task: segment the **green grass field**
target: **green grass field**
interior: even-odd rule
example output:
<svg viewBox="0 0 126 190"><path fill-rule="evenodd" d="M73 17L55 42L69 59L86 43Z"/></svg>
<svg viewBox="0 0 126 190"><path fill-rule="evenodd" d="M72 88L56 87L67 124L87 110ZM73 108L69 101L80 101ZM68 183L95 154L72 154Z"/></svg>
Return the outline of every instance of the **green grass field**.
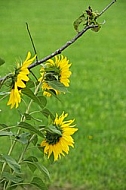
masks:
<svg viewBox="0 0 126 190"><path fill-rule="evenodd" d="M61 97L63 103L58 102L54 97L48 103L48 107L51 108L53 113L57 112L61 114L63 110L69 113L69 118L75 118L78 131L74 136L75 140L75 148L71 150L67 156L56 162L52 163L45 161L45 164L49 170L51 177L51 182L50 189L58 190L61 188L65 190L126 190L126 101L125 83L126 79L126 63L125 59L126 53L126 39L125 14L126 2L119 0L107 12L102 15L100 22L106 21L99 32L88 31L75 43L63 52L70 60L72 63L71 71L72 70L71 84L69 90L71 92ZM26 29L25 23L28 22L37 50L39 59L40 59L53 52L64 44L68 40L72 39L76 34L73 28L73 21L90 5L95 10L101 11L111 0L102 1L86 0L55 0L32 0L22 1L6 0L0 2L0 22L1 26L0 35L0 56L7 62L0 69L0 75L3 76L13 70L17 59L24 59L28 51L33 51ZM8 101L7 97L4 101L0 102L0 107L1 111L0 122L5 122L9 125L17 122L16 110L10 110L10 108L4 105ZM8 142L1 138L0 141L0 152L8 150ZM42 154L36 152L40 158ZM2 142L4 142L4 147Z"/></svg>

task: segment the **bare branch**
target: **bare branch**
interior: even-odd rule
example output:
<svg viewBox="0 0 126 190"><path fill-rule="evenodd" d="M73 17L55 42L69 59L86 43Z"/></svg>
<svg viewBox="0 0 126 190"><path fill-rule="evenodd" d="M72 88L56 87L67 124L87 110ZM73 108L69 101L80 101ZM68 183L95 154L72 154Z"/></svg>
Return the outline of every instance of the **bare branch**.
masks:
<svg viewBox="0 0 126 190"><path fill-rule="evenodd" d="M40 60L30 65L28 68L31 69L36 66L41 64L42 63L55 56L56 55L61 54L62 51L67 48L72 44L79 38L88 30L92 28L99 27L96 25L91 25L87 26L80 32L71 40L66 42L67 43L60 48L56 50L56 51L42 59L43 60ZM114 0L109 4L99 13L98 17L99 17L109 8L117 1L115 0Z"/></svg>
<svg viewBox="0 0 126 190"><path fill-rule="evenodd" d="M27 68L30 69L31 69L50 59L56 55L61 54L61 52L67 48L77 40L88 30L92 28L98 27L98 25L89 25L87 26L73 38L69 41L68 41L61 47L54 52L40 60L36 60L36 62L32 64ZM11 78L12 74L11 73L7 75L2 78L0 78L0 86L2 86L5 81L10 78ZM105 7L97 17L97 18L101 16L110 6L116 2L116 0L113 0L110 4ZM26 22L27 29L32 43L35 53L36 51L32 38L32 37L29 30L28 25Z"/></svg>
<svg viewBox="0 0 126 190"><path fill-rule="evenodd" d="M37 62L34 63L29 66L28 68L31 69L36 66L39 65L44 62L48 60L49 59L50 59L56 55L61 54L61 52L67 48L72 44L79 38L88 30L92 28L94 28L98 26L96 25L90 25L86 27L80 32L72 39L69 41L68 41L61 47L51 54L45 57Z"/></svg>
<svg viewBox="0 0 126 190"><path fill-rule="evenodd" d="M109 8L117 1L115 0L114 0L109 4L101 11L97 17L98 18L99 17Z"/></svg>

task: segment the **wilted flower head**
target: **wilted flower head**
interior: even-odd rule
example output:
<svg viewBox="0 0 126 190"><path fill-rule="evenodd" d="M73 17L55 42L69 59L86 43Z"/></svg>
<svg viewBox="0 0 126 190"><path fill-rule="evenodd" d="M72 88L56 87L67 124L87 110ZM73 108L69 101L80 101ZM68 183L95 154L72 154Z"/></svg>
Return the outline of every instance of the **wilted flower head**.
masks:
<svg viewBox="0 0 126 190"><path fill-rule="evenodd" d="M11 108L15 107L14 106L18 107L18 106L21 101L21 89L25 88L26 87L26 83L29 79L28 75L29 73L29 71L28 66L35 60L36 56L34 56L34 57L30 59L31 55L31 54L29 51L28 54L25 60L21 65L21 67L18 63L17 69L16 67L13 77L12 75L12 81L11 88L10 97L8 102L7 105L11 105Z"/></svg>
<svg viewBox="0 0 126 190"><path fill-rule="evenodd" d="M78 129L73 127L76 125L72 125L74 121L75 120L71 120L65 121L64 120L68 115L69 114L64 114L64 111L61 116L56 115L55 119L53 123L53 126L55 126L55 131L52 130L51 132L49 131L46 132L45 139L46 140L42 141L41 146L44 147L44 153L47 154L48 154L48 159L52 153L54 156L54 161L58 160L61 156L61 155L65 156L64 152L65 153L68 154L69 150L69 146L75 147L74 146L74 141L72 137L70 136L73 135ZM57 130L59 132L54 132Z"/></svg>

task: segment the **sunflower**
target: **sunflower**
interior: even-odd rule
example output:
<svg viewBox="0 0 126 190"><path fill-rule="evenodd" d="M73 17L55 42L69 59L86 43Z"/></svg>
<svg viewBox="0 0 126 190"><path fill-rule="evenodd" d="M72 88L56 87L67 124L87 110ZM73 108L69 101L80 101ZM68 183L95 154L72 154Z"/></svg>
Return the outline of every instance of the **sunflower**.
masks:
<svg viewBox="0 0 126 190"><path fill-rule="evenodd" d="M10 97L8 102L7 105L11 105L11 108L15 107L14 106L18 107L18 106L21 101L21 89L22 89L26 87L26 83L29 79L28 75L29 73L29 71L28 66L35 60L36 56L34 56L34 57L30 59L31 55L31 54L29 51L28 54L25 60L21 66L18 64L17 68L16 68L13 76L12 77L12 81L11 88Z"/></svg>
<svg viewBox="0 0 126 190"><path fill-rule="evenodd" d="M41 147L44 147L44 153L47 154L48 154L48 159L52 153L54 156L54 161L58 160L61 156L61 155L65 156L64 152L65 153L68 154L69 150L69 146L75 147L74 146L74 141L72 137L70 136L73 135L78 129L73 127L76 125L70 125L73 124L74 120L64 121L64 120L68 115L69 114L64 114L64 111L61 116L56 115L55 119L52 125L56 127L54 128L60 132L56 133L48 131L47 131L45 136L45 140L41 142Z"/></svg>
<svg viewBox="0 0 126 190"><path fill-rule="evenodd" d="M62 55L60 56L55 56L54 59L55 60L49 59L44 66L40 69L42 77L38 80L41 81L42 81L42 89L44 92L43 94L47 96L51 96L51 93L48 91L50 91L57 95L60 93L61 93L61 91L57 89L52 86L51 87L51 82L60 82L60 83L64 85L62 86L69 87L69 82L70 84L69 78L71 74L71 71L69 69L71 65L68 59ZM58 83L54 83L56 84Z"/></svg>

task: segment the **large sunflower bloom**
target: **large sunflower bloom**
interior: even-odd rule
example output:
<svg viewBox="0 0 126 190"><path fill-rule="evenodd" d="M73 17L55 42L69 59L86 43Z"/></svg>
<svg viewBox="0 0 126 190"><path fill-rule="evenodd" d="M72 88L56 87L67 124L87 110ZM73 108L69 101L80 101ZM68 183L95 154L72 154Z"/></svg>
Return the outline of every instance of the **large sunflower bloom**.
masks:
<svg viewBox="0 0 126 190"><path fill-rule="evenodd" d="M49 81L57 81L61 83L66 87L68 87L70 82L69 80L70 74L71 76L71 71L69 69L71 65L72 64L70 64L68 59L62 55L60 56L55 56L53 61L53 59L49 59L46 63L44 67L42 67L40 71L42 76L39 80L40 81L42 81L42 90L44 91L44 95L49 96L51 96L51 93L49 93L50 90L54 92L56 95L60 93L60 91L56 89L54 89L49 83L48 85Z"/></svg>
<svg viewBox="0 0 126 190"><path fill-rule="evenodd" d="M48 159L52 153L54 156L54 161L58 160L61 156L61 155L65 156L64 152L65 153L68 154L69 150L69 146L75 147L74 146L74 141L72 137L70 136L73 135L78 129L73 127L76 125L70 125L73 124L74 120L64 121L64 120L68 115L69 114L64 114L64 111L61 116L58 116L56 113L56 117L53 123L53 124L56 128L56 129L60 131L60 133L56 133L48 132L47 130L46 134L45 139L46 140L42 141L41 146L44 147L44 153L47 154L48 154Z"/></svg>
<svg viewBox="0 0 126 190"><path fill-rule="evenodd" d="M30 59L31 55L31 54L32 53L28 52L27 56L24 62L23 62L21 66L20 67L18 63L18 65L13 76L12 77L12 81L11 88L10 97L8 102L7 105L11 105L11 108L15 107L14 106L18 107L18 106L21 101L21 89L25 88L26 87L26 83L29 79L28 75L29 73L29 71L28 66L35 60L36 56L34 56L34 57Z"/></svg>

